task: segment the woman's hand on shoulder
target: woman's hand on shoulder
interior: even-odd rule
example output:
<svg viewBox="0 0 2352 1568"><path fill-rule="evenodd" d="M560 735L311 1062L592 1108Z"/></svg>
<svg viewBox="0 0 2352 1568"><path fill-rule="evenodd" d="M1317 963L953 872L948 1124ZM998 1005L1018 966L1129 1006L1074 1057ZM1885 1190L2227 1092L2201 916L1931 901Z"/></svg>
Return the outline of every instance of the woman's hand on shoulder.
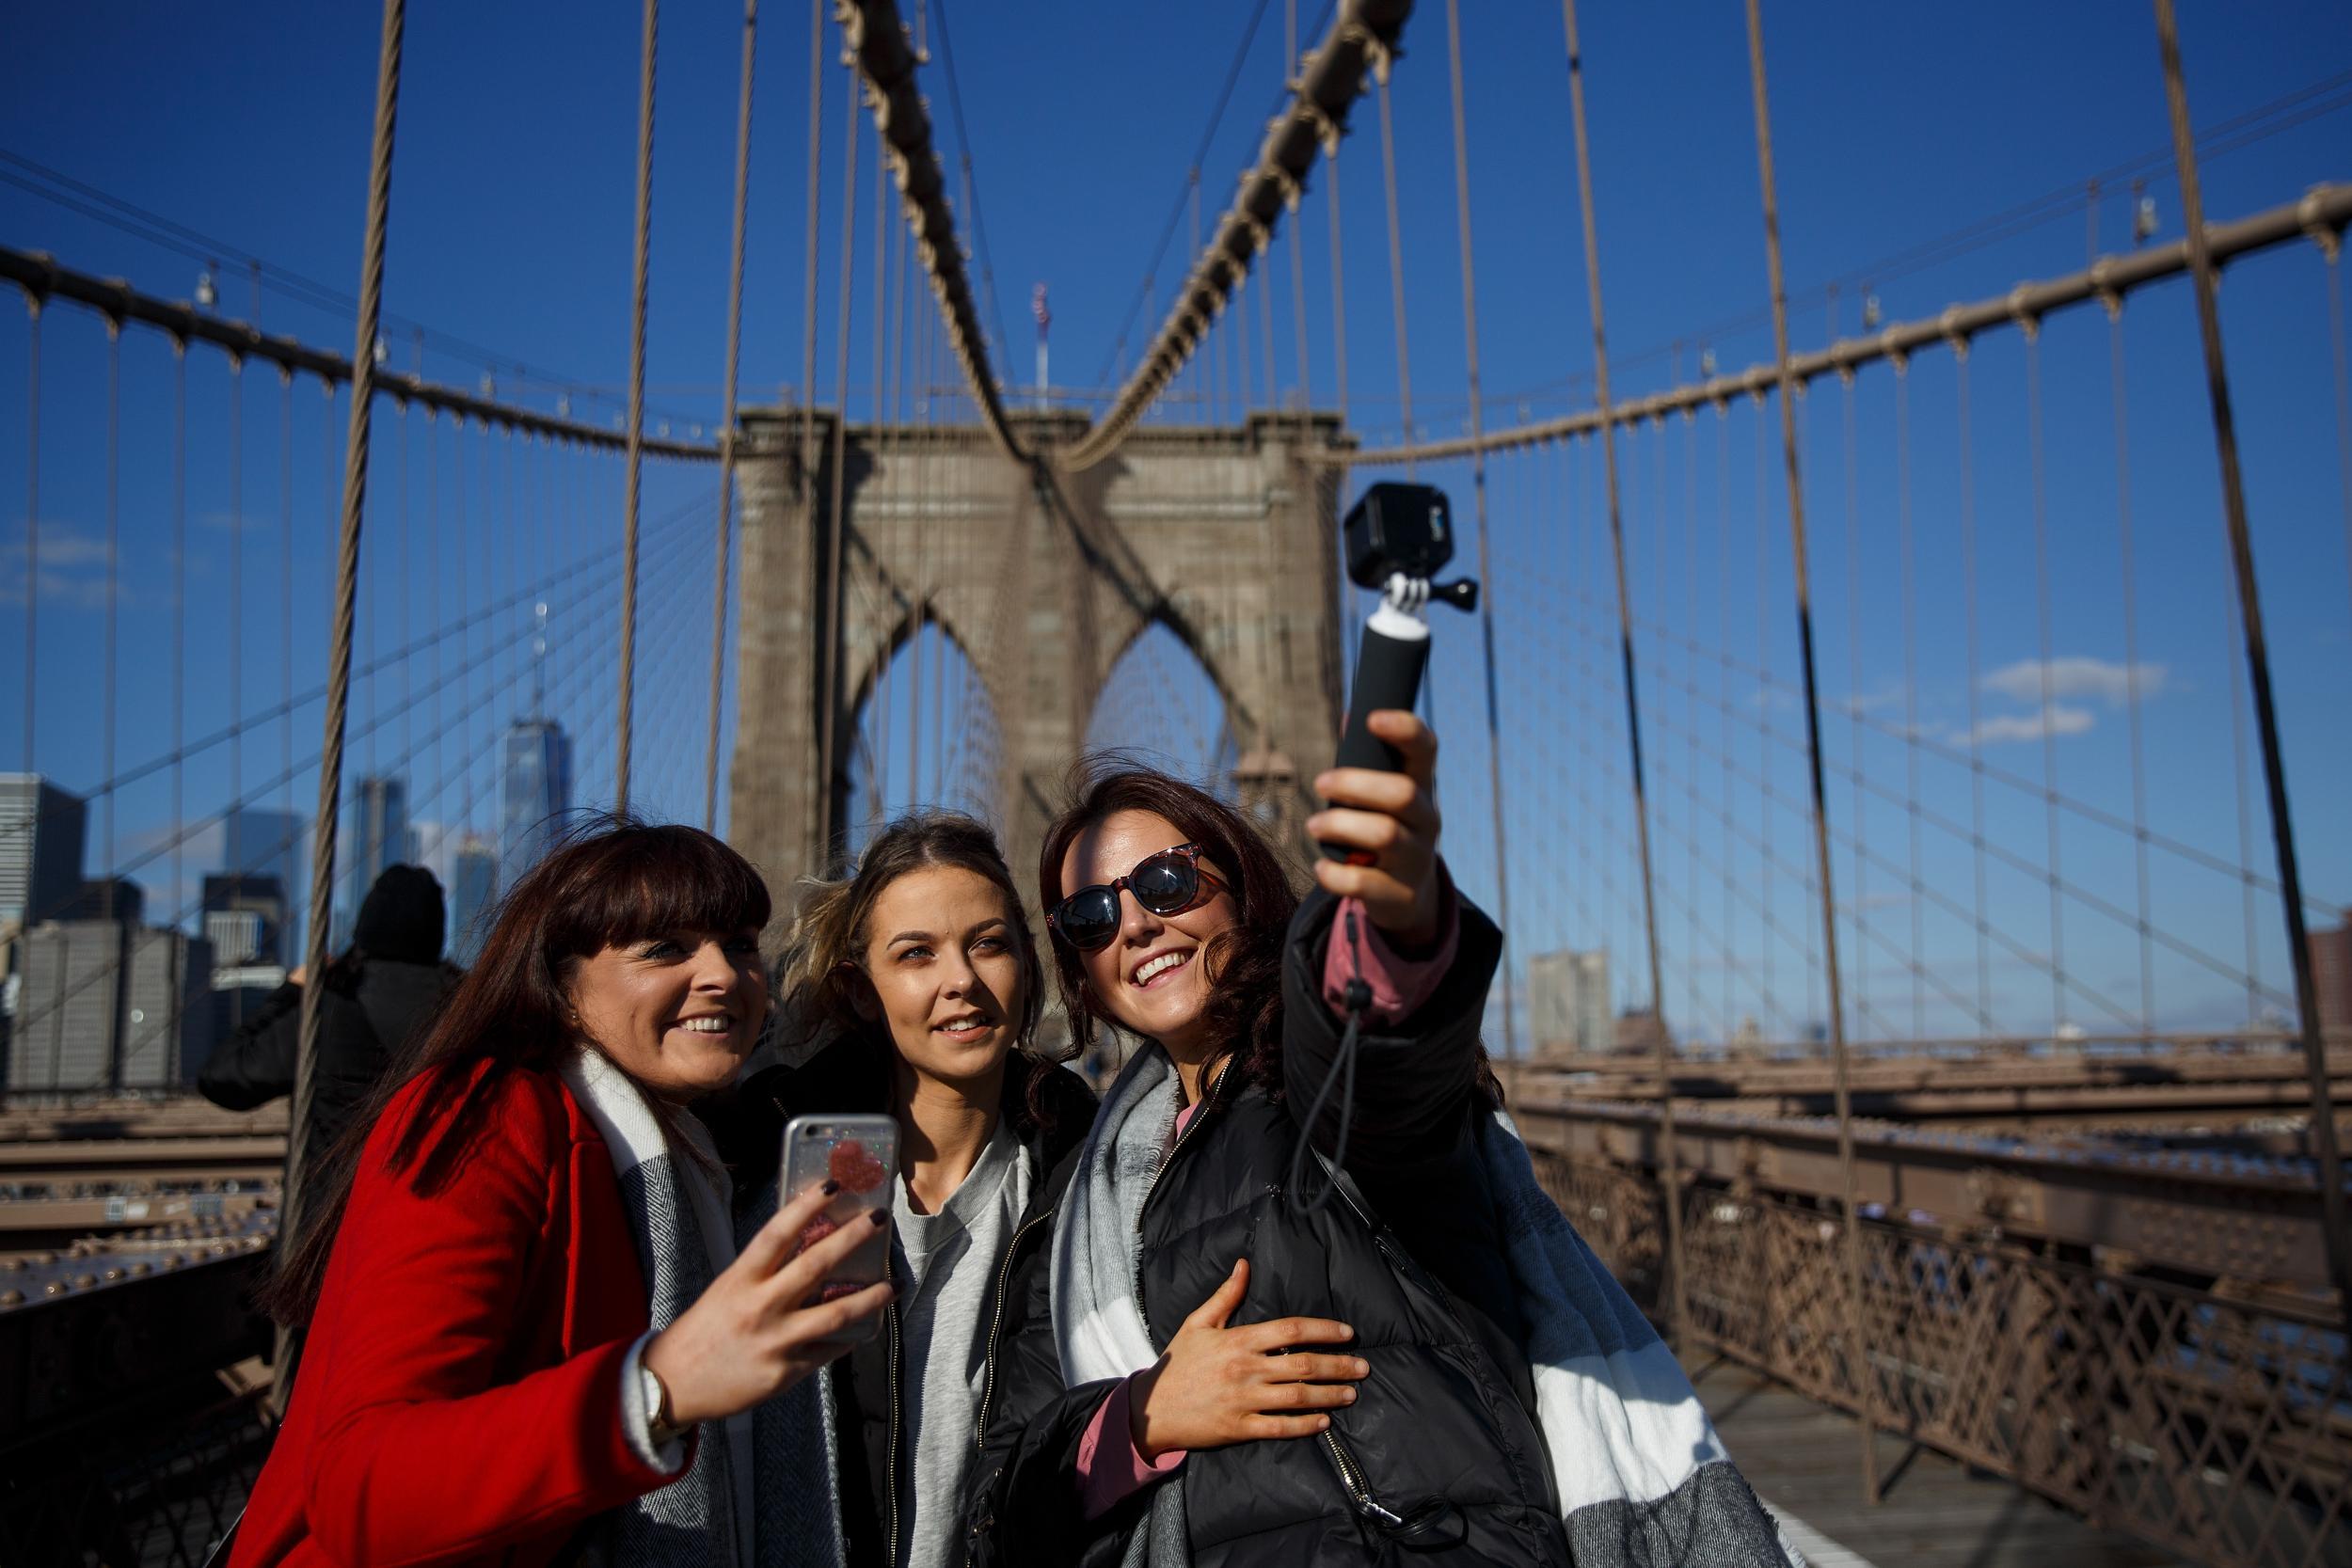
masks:
<svg viewBox="0 0 2352 1568"><path fill-rule="evenodd" d="M1293 1347L1343 1343L1354 1337L1352 1327L1338 1321L1293 1317L1234 1328L1226 1325L1246 1296L1249 1264L1241 1259L1226 1281L1187 1318L1157 1363L1136 1375L1130 1391L1131 1438L1147 1462L1175 1449L1204 1449L1254 1440L1311 1436L1330 1426L1327 1411L1353 1403L1356 1381L1368 1373L1367 1364L1352 1355L1304 1353Z"/></svg>
<svg viewBox="0 0 2352 1568"><path fill-rule="evenodd" d="M1438 744L1433 731L1410 711L1377 709L1368 717L1369 731L1402 753L1403 772L1352 768L1327 769L1313 784L1327 805L1307 820L1306 829L1314 839L1356 851L1349 862L1317 859L1314 871L1319 884L1333 895L1359 898L1375 925L1406 947L1435 942L1441 934L1442 879L1438 867L1439 815L1431 793Z"/></svg>
<svg viewBox="0 0 2352 1568"><path fill-rule="evenodd" d="M814 1187L784 1205L693 1304L647 1345L643 1360L668 1390L670 1418L681 1427L747 1410L801 1381L851 1348L840 1336L852 1324L883 1309L894 1291L886 1281L812 1306L830 1275L856 1248L871 1241L870 1220L857 1218L797 1252L802 1237L832 1197L822 1187ZM886 1223L888 1210L872 1212Z"/></svg>

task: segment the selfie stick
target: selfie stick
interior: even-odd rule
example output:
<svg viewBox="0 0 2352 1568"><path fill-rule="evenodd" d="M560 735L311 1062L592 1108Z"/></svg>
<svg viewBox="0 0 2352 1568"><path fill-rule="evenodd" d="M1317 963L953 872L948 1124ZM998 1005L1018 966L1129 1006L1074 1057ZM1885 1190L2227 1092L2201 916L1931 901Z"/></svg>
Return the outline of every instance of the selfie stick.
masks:
<svg viewBox="0 0 2352 1568"><path fill-rule="evenodd" d="M1336 767L1401 771L1404 760L1398 750L1371 733L1366 721L1372 712L1383 709L1412 710L1416 705L1429 654L1430 629L1423 613L1433 596L1466 610L1475 607L1477 585L1465 579L1434 589L1429 579L1394 573L1390 576L1380 603L1366 620L1359 644L1348 717L1335 759ZM1359 852L1327 843L1320 846L1324 857L1343 861Z"/></svg>

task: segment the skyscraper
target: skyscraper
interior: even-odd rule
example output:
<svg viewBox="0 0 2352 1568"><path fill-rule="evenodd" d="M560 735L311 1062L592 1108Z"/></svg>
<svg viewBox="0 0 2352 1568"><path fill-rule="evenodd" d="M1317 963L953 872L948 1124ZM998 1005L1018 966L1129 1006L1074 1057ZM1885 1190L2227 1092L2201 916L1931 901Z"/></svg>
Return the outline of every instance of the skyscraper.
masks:
<svg viewBox="0 0 2352 1568"><path fill-rule="evenodd" d="M558 721L533 717L516 720L506 732L501 847L507 879L517 879L543 857L562 827L561 816L570 806L572 745Z"/></svg>
<svg viewBox="0 0 2352 1568"><path fill-rule="evenodd" d="M308 900L310 837L306 818L292 812L236 808L224 818L223 871L233 876L275 878L283 904L278 920L279 942L276 961L299 963L303 950L303 910Z"/></svg>
<svg viewBox="0 0 2352 1568"><path fill-rule="evenodd" d="M230 873L205 877L202 886L203 930L213 958L210 977L216 1039L233 1032L258 1012L271 992L283 983L287 971L285 927L288 901L277 876Z"/></svg>
<svg viewBox="0 0 2352 1568"><path fill-rule="evenodd" d="M405 862L412 853L404 780L390 776L367 776L359 779L353 799L354 907L386 868Z"/></svg>
<svg viewBox="0 0 2352 1568"><path fill-rule="evenodd" d="M215 1014L209 994L210 944L175 929L144 926L135 901L109 895L92 907L112 907L129 917L49 920L27 930L6 1085L10 1090L64 1092L89 1089L156 1089L169 1086L199 1069L213 1046Z"/></svg>
<svg viewBox="0 0 2352 1568"><path fill-rule="evenodd" d="M80 893L87 828L87 809L83 800L34 773L0 773L0 924L31 925L58 915Z"/></svg>
<svg viewBox="0 0 2352 1568"><path fill-rule="evenodd" d="M452 938L449 948L452 962L469 967L479 956L498 889L498 855L494 844L484 836L469 833L458 844L452 861Z"/></svg>
<svg viewBox="0 0 2352 1568"><path fill-rule="evenodd" d="M1615 1034L1610 1001L1609 959L1606 951L1560 950L1534 956L1528 963L1530 1025L1537 1052L1594 1053L1613 1050Z"/></svg>

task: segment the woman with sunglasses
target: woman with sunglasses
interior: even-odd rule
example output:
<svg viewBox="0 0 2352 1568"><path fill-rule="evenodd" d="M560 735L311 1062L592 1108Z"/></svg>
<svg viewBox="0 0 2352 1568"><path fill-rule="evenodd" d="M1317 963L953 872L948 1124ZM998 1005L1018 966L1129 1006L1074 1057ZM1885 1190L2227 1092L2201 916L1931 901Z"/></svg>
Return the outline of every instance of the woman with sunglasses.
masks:
<svg viewBox="0 0 2352 1568"><path fill-rule="evenodd" d="M1008 1266L1045 1252L1055 1202L1093 1117L1095 1098L1081 1080L1032 1046L1043 997L1043 970L1013 880L989 828L965 816L939 811L900 817L866 847L851 876L807 887L781 965L778 1047L795 1065L756 1071L709 1116L740 1192L772 1208L784 1123L802 1114L885 1113L898 1121L901 1171L893 1197L895 1298L877 1335L864 1340L830 1372L844 1568L949 1568L963 1561L959 1502L967 1477ZM806 1478L763 1474L761 1486L796 1493Z"/></svg>
<svg viewBox="0 0 2352 1568"><path fill-rule="evenodd" d="M1049 829L1039 870L1063 999L1080 1044L1107 1023L1142 1042L1104 1104L1057 1221L1053 1261L1021 1279L970 1505L973 1540L984 1562L1299 1564L1375 1561L1401 1546L1458 1561L1565 1563L1566 1551L1502 1266L1498 1218L1466 1164L1473 1111L1497 1101L1477 1032L1501 941L1493 925L1454 895L1438 854L1434 736L1411 714L1386 712L1372 726L1405 756L1403 772L1336 769L1314 783L1330 806L1308 820L1309 832L1353 853L1315 864L1318 890L1299 911L1275 851L1232 807L1173 779L1131 769L1098 777ZM1348 1002L1359 1003L1355 1084L1324 1104L1314 1145L1329 1155L1344 1112L1347 1185L1332 1197L1333 1167L1301 1158L1301 1121L1338 1055ZM1143 1366L1123 1380L1081 1382L1089 1366ZM1388 1255L1400 1245L1413 1258L1410 1284Z"/></svg>

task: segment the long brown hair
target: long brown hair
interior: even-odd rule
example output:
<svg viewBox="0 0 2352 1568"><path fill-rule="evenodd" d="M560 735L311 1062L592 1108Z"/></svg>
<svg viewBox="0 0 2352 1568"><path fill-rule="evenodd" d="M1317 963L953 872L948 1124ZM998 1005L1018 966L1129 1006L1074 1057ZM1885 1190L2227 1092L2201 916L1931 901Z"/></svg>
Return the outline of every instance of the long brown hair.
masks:
<svg viewBox="0 0 2352 1568"><path fill-rule="evenodd" d="M1280 1095L1281 967L1289 923L1297 903L1279 856L1244 815L1205 792L1158 771L1090 758L1074 774L1071 803L1056 816L1043 840L1039 869L1040 902L1050 910L1072 891L1062 886L1062 864L1078 835L1122 811L1155 814L1173 825L1182 842L1200 844L1204 859L1227 880L1237 909L1234 924L1204 943L1202 959L1208 989L1207 1016L1217 1036L1231 1042L1242 1079ZM1101 1024L1111 1020L1086 985L1080 955L1063 942L1053 943L1057 978L1076 1048L1089 1048Z"/></svg>
<svg viewBox="0 0 2352 1568"><path fill-rule="evenodd" d="M901 878L925 867L952 867L971 872L993 883L1003 894L1022 978L1016 1050L1050 1061L1033 1044L1043 1004L1044 973L1022 898L993 832L983 823L959 813L926 809L892 820L864 849L853 871L841 879L805 880L777 974L779 1043L788 1053L823 1037L866 1038L877 1032L857 1011L857 974L862 969L872 911L884 891ZM1034 1120L1049 1119L1038 1097L1033 1074L1028 1107ZM876 1049L889 1049L885 1033Z"/></svg>
<svg viewBox="0 0 2352 1568"><path fill-rule="evenodd" d="M696 829L602 816L582 821L506 895L476 962L405 1059L396 1062L317 1169L300 1231L284 1242L280 1266L262 1300L266 1311L288 1325L307 1323L315 1307L362 1149L385 1107L410 1081L426 1080L389 1159L393 1173L410 1171L420 1191L436 1191L483 1125L500 1078L511 1070L551 1070L580 1037L571 1018L570 985L579 963L608 946L680 932L727 932L765 927L771 910L768 887L749 862L721 841Z"/></svg>

